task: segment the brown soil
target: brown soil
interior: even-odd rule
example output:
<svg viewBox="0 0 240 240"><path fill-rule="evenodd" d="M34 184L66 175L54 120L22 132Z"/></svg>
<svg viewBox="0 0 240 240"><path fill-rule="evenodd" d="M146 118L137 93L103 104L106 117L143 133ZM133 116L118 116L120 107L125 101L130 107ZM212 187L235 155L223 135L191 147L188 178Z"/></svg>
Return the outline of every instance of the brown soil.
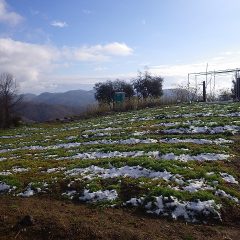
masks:
<svg viewBox="0 0 240 240"><path fill-rule="evenodd" d="M76 204L69 202L60 201L48 198L33 197L25 199L7 196L0 196L0 239L93 239L122 239L126 240L157 239L172 239L193 240L197 239L201 240L206 239L216 240L229 239L240 239L240 226L239 222L233 222L226 225L204 225L186 224L185 222L156 218L132 209L100 208L94 208L85 204ZM27 214L33 219L33 224L20 222Z"/></svg>

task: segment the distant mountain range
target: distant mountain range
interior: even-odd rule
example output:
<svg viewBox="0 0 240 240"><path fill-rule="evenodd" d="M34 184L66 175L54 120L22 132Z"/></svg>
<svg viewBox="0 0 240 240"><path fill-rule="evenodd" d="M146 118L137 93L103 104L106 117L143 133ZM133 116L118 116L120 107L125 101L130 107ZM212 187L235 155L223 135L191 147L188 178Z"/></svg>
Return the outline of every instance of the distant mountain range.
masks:
<svg viewBox="0 0 240 240"><path fill-rule="evenodd" d="M22 118L26 121L34 121L41 122L65 117L79 114L84 111L87 107L95 102L94 94L93 90L89 91L81 90L74 90L61 93L50 93L46 92L39 95L31 94L23 94L21 95L23 99L20 107L18 111Z"/></svg>
<svg viewBox="0 0 240 240"><path fill-rule="evenodd" d="M94 96L94 91L92 90L88 91L84 90L74 90L61 93L53 93L45 92L39 95L31 94L21 94L23 100L20 107L18 111L21 116L23 120L30 122L32 121L37 122L41 122L53 120L70 116L77 115L84 111L88 106L93 104L96 102ZM174 95L173 89L163 89L164 97L173 97Z"/></svg>
<svg viewBox="0 0 240 240"><path fill-rule="evenodd" d="M95 101L94 96L94 92L93 90L89 91L81 90L71 90L73 91L69 91L61 93L53 93L45 92L39 95L29 94L25 94L23 95L24 101L38 103L42 103L54 105L56 104L61 105L73 107L80 107L78 106L84 107L88 104L92 103Z"/></svg>

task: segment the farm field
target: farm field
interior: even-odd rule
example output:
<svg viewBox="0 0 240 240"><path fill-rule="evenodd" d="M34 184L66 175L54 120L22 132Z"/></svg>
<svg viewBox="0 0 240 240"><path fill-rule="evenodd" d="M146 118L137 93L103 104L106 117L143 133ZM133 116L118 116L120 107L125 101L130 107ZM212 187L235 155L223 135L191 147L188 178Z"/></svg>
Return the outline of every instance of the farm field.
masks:
<svg viewBox="0 0 240 240"><path fill-rule="evenodd" d="M36 124L0 132L0 195L1 209L0 229L3 238L15 237L20 239L37 238L37 234L47 239L167 239L227 239L237 239L240 233L240 184L240 107L240 103L216 104L200 104L169 106L122 113L64 124ZM28 226L15 226L21 217L30 214L34 219L35 223ZM47 223L53 227L46 228Z"/></svg>

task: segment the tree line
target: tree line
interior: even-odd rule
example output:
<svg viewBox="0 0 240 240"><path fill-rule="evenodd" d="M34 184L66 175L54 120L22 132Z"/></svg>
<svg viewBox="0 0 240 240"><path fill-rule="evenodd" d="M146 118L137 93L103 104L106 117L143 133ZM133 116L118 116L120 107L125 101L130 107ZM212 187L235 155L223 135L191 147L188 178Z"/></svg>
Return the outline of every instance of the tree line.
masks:
<svg viewBox="0 0 240 240"><path fill-rule="evenodd" d="M158 98L162 96L163 92L162 87L164 79L159 76L153 76L147 71L144 72L139 72L137 78L133 79L130 83L126 82L127 81L117 79L113 81L109 80L105 82L96 83L94 87L96 100L100 103L104 103L110 105L114 102L114 96L116 92L125 92L125 97L129 100L135 96L139 99L145 100L149 98Z"/></svg>

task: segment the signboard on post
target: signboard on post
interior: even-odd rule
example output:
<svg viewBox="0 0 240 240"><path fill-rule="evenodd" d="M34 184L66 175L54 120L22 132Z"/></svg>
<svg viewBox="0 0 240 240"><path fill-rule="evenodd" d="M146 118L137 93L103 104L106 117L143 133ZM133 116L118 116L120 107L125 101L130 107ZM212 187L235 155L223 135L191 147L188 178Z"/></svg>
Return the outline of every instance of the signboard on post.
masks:
<svg viewBox="0 0 240 240"><path fill-rule="evenodd" d="M114 108L118 110L123 108L125 100L125 92L115 92L114 97Z"/></svg>

